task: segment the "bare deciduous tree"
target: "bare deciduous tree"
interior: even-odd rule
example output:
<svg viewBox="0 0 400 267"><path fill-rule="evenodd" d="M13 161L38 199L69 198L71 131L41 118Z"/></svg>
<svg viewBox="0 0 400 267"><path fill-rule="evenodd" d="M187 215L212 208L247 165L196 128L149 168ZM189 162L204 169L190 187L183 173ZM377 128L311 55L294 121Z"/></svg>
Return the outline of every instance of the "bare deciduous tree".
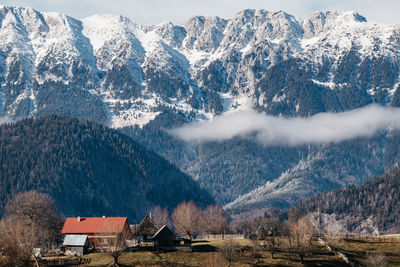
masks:
<svg viewBox="0 0 400 267"><path fill-rule="evenodd" d="M219 205L209 205L203 212L203 216L204 230L208 232L207 233L215 235L217 234L221 234L225 232L227 227L227 219L224 215L224 211L222 207Z"/></svg>
<svg viewBox="0 0 400 267"><path fill-rule="evenodd" d="M259 240L255 239L256 240L252 240L252 256L257 259L256 265L257 265L262 257L262 251L265 251L264 246L261 245Z"/></svg>
<svg viewBox="0 0 400 267"><path fill-rule="evenodd" d="M32 259L33 254L33 250L38 243L39 243L40 237L37 230L34 226L27 225L17 220L11 221L7 219L2 219L0 222L0 243L1 253L4 257L4 262L2 259L0 262L0 266L26 266L27 262Z"/></svg>
<svg viewBox="0 0 400 267"><path fill-rule="evenodd" d="M382 267L387 266L387 261L385 256L386 255L381 252L369 252L368 254L367 252L366 266L369 267Z"/></svg>
<svg viewBox="0 0 400 267"><path fill-rule="evenodd" d="M295 242L296 250L300 258L302 263L304 263L304 258L307 254L311 252L312 248L311 240L314 231L313 226L307 219L303 217L303 218L299 219L298 221L291 224L290 229L291 235Z"/></svg>
<svg viewBox="0 0 400 267"><path fill-rule="evenodd" d="M55 210L54 202L49 195L32 191L15 194L12 199L7 203L5 216L2 221L0 229L0 237L1 247L6 247L2 254L8 254L10 259L14 258L17 262L23 260L28 260L32 258L36 261L36 266L38 263L34 254L34 248L39 247L44 248L45 246L55 242L60 238L60 232L62 224L61 219ZM10 256L16 253L19 257Z"/></svg>
<svg viewBox="0 0 400 267"><path fill-rule="evenodd" d="M5 217L11 221L19 221L37 230L38 234L41 238L39 241L44 245L44 243L55 243L61 238L60 233L63 222L56 211L55 205L53 199L48 194L40 193L36 191L28 191L14 195L12 199L7 203Z"/></svg>
<svg viewBox="0 0 400 267"><path fill-rule="evenodd" d="M280 231L282 235L283 236L287 237L287 241L289 241L285 245L286 250L290 252L293 250L292 241L293 241L292 238L290 227L291 229L291 224L287 221L283 223L282 222Z"/></svg>
<svg viewBox="0 0 400 267"><path fill-rule="evenodd" d="M118 267L119 265L119 258L122 254L125 250L126 252L127 246L126 241L129 236L127 235L129 234L124 232L120 235L119 235L116 241L111 248L111 255L113 258L113 267Z"/></svg>
<svg viewBox="0 0 400 267"><path fill-rule="evenodd" d="M253 224L251 220L247 219L237 219L232 221L231 220L230 226L231 230L235 232L235 233L239 233L244 235L247 236L252 233Z"/></svg>
<svg viewBox="0 0 400 267"><path fill-rule="evenodd" d="M239 247L235 241L231 239L227 239L229 240L225 240L223 244L218 250L223 257L228 261L228 267L232 264L232 262L236 261L239 257L240 256Z"/></svg>
<svg viewBox="0 0 400 267"><path fill-rule="evenodd" d="M54 214L54 202L49 195L32 190L14 195L12 199L7 203L6 208L6 217L13 219L17 219L27 224L33 223L37 224L39 223L48 224L46 223Z"/></svg>
<svg viewBox="0 0 400 267"><path fill-rule="evenodd" d="M265 240L266 244L266 249L271 253L271 257L274 258L274 254L278 245L278 241L277 237L279 233L282 229L281 230L282 226L279 220L275 218L263 218L260 222L261 225L263 225L266 232L266 236Z"/></svg>
<svg viewBox="0 0 400 267"><path fill-rule="evenodd" d="M113 259L113 267L118 267L119 265L119 258L122 254L127 249L127 245L126 240L130 238L132 234L129 228L129 226L124 226L124 229L116 236L115 240L111 240L111 245L109 248L109 252L111 256ZM111 224L110 222L106 222L105 225L104 229L108 229L110 232L107 236L112 236L119 232L120 230L120 225L116 224Z"/></svg>
<svg viewBox="0 0 400 267"><path fill-rule="evenodd" d="M172 215L172 220L175 231L180 234L188 236L191 240L194 233L198 232L200 227L202 223L202 218L200 209L195 205L193 201L188 202L183 202L178 205L175 209Z"/></svg>
<svg viewBox="0 0 400 267"><path fill-rule="evenodd" d="M169 215L167 208L162 208L159 206L155 206L150 212L152 221L153 221L157 228L160 228L168 223Z"/></svg>
<svg viewBox="0 0 400 267"><path fill-rule="evenodd" d="M288 220L290 223L294 223L298 221L303 215L303 212L298 208L294 206L293 206L289 208L287 214L288 212Z"/></svg>
<svg viewBox="0 0 400 267"><path fill-rule="evenodd" d="M271 233L270 231L266 238L265 242L267 251L271 253L271 257L273 260L274 256L274 252L275 253L278 246L278 239L276 237L276 232L272 231Z"/></svg>

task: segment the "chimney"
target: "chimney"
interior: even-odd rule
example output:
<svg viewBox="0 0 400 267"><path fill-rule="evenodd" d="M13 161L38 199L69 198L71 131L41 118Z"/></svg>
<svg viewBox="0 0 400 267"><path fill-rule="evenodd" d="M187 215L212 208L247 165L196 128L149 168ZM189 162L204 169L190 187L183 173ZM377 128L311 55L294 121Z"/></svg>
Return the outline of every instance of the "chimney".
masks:
<svg viewBox="0 0 400 267"><path fill-rule="evenodd" d="M78 216L77 219L78 222L82 221L81 220L80 216Z"/></svg>

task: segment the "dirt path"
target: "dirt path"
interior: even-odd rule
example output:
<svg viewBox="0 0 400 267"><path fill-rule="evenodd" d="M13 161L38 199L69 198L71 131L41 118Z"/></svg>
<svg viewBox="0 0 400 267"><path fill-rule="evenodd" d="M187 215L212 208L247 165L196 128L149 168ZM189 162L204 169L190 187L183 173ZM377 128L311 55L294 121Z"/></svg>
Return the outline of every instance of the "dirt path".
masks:
<svg viewBox="0 0 400 267"><path fill-rule="evenodd" d="M348 264L353 267L357 266L361 266L360 265L349 260L347 256L339 251L336 250L335 252L334 250L335 255L336 255L342 259ZM323 239L319 238L318 237L318 241L330 251L333 251L332 249Z"/></svg>

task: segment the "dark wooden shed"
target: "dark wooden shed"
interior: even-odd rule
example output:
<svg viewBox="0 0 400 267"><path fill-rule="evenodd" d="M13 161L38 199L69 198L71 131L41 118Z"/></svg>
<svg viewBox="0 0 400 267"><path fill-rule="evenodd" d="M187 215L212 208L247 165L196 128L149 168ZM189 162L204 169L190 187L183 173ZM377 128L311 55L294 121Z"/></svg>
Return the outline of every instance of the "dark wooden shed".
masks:
<svg viewBox="0 0 400 267"><path fill-rule="evenodd" d="M171 247L175 245L178 238L174 232L166 225L165 225L161 228L154 234L153 239L155 243L155 246L162 247Z"/></svg>

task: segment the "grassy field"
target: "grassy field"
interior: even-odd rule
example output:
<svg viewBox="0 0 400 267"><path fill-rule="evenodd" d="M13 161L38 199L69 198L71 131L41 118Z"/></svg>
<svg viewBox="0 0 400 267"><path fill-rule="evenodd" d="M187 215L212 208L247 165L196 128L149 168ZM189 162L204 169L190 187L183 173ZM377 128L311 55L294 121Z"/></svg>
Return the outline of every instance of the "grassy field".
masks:
<svg viewBox="0 0 400 267"><path fill-rule="evenodd" d="M388 266L400 266L400 239L386 236L381 238L377 237L369 237L351 238L342 240L338 245L340 249L351 261L365 265L366 265L367 261L368 253L375 252L380 252L384 254L387 262Z"/></svg>
<svg viewBox="0 0 400 267"><path fill-rule="evenodd" d="M312 249L305 259L305 265L301 264L300 259L297 254L284 252L289 246L288 239L284 238L277 239L278 246L278 250L272 259L270 252L260 250L257 257L253 246L253 242L247 239L239 240L235 240L237 247L241 248L238 258L231 264L232 267L237 266L330 266L348 266L343 260L336 256L316 240L312 241ZM122 266L177 266L175 267L204 266L214 267L221 266L228 266L228 261L217 250L224 244L225 240L196 240L193 244L194 251L205 250L209 252L171 252L167 253L149 252L127 252L121 255L119 261ZM388 266L400 266L400 238L393 236L386 236L382 237L370 237L346 238L336 243L339 251L345 254L349 260L355 263L366 265L369 253L374 252L383 253ZM94 253L83 256L85 263L79 266L111 266L113 259L109 254Z"/></svg>
<svg viewBox="0 0 400 267"><path fill-rule="evenodd" d="M121 255L119 261L122 266L175 266L179 267L188 266L228 266L228 261L217 252L172 252L166 253L144 252L129 252ZM236 240L238 246L242 248L239 258L230 265L233 266L302 266L299 257L295 254L280 252L276 252L273 259L270 253L262 250L259 257L254 257L253 245L250 240ZM329 252L317 242L313 242L313 254L307 257L304 266L347 266L343 261ZM90 254L83 256L90 262L82 266L109 266L112 262L112 256L105 254ZM217 248L223 244L224 240L203 240L193 244L194 249L202 247ZM280 244L283 245L284 241L280 241Z"/></svg>

